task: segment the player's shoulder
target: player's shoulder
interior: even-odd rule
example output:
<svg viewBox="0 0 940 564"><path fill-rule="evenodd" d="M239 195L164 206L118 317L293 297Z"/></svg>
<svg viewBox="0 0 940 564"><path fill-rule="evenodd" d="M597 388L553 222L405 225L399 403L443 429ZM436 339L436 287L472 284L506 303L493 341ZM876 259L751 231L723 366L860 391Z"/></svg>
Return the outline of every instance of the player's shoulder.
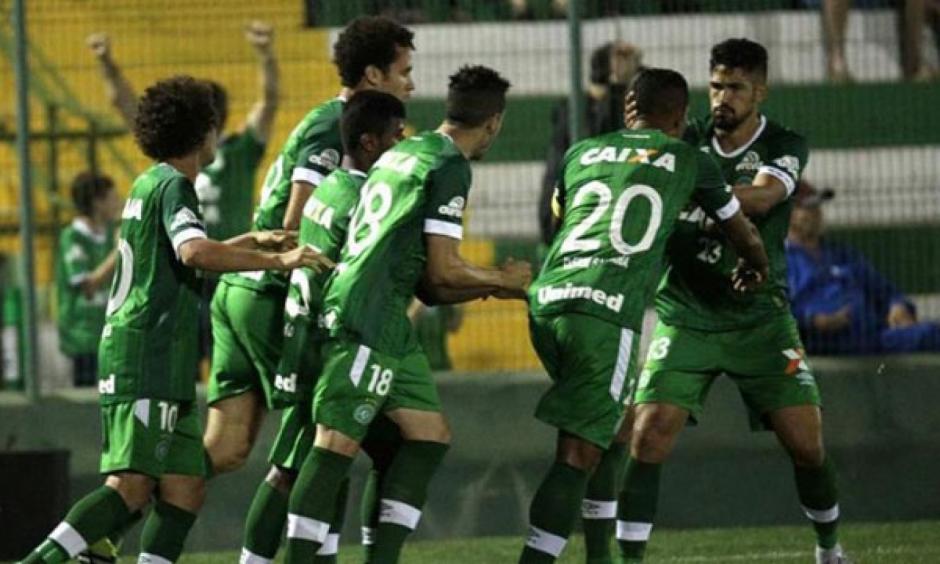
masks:
<svg viewBox="0 0 940 564"><path fill-rule="evenodd" d="M340 98L334 98L321 103L310 110L299 123L297 128L294 133L303 137L308 137L326 132L335 130L338 135L339 123L345 102Z"/></svg>
<svg viewBox="0 0 940 564"><path fill-rule="evenodd" d="M766 117L766 124L761 136L764 141L779 144L784 144L806 146L806 138L801 134L775 120Z"/></svg>

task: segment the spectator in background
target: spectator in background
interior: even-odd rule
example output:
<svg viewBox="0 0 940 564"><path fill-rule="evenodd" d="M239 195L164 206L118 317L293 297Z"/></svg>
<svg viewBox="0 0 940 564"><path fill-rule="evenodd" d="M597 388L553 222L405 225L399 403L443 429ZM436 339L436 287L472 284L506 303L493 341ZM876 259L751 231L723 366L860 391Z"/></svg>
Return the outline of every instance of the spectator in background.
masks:
<svg viewBox="0 0 940 564"><path fill-rule="evenodd" d="M620 40L603 44L593 51L590 60L590 74L585 107L585 136L594 136L623 128L623 117L625 93L630 80L642 69L642 50L631 44ZM571 144L567 101L556 106L552 113L553 132L547 156L538 211L540 228L543 243L549 244L553 238L551 200L556 180L565 153Z"/></svg>
<svg viewBox="0 0 940 564"><path fill-rule="evenodd" d="M899 13L899 32L901 63L904 78L911 80L928 80L933 74L925 64L923 54L923 27L929 15L932 21L939 8L935 0L897 0ZM845 53L845 36L850 0L804 0L804 4L809 7L818 7L821 3L827 74L830 81L842 83L850 81L851 77ZM865 7L876 7L889 5L895 3L885 0L863 0L858 3Z"/></svg>
<svg viewBox="0 0 940 564"><path fill-rule="evenodd" d="M833 196L832 190L816 191L809 183L801 182L796 197L786 245L788 280L791 303L807 351L812 354L863 354L929 351L940 352L940 327L937 323L918 321L915 306L887 280L875 270L861 254L850 248L830 243L823 239L824 225L821 204Z"/></svg>
<svg viewBox="0 0 940 564"><path fill-rule="evenodd" d="M91 386L97 383L97 357L99 341L104 324L109 287L114 270L117 253L115 246L114 227L120 216L122 203L110 177L83 172L72 181L71 194L77 214L72 223L61 232L57 248L55 275L60 350L73 361L73 382L75 386Z"/></svg>

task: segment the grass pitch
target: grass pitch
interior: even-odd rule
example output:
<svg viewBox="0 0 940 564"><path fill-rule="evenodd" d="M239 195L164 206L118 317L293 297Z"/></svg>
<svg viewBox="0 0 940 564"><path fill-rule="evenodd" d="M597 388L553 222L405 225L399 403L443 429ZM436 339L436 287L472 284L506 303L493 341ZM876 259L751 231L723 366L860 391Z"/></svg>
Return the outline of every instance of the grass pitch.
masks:
<svg viewBox="0 0 940 564"><path fill-rule="evenodd" d="M662 530L654 532L645 561L651 563L814 563L812 534L808 525L800 527L777 527L732 529ZM863 524L849 523L842 526L842 543L857 564L940 564L940 521L914 522ZM440 541L418 541L407 544L402 560L402 564L510 564L516 562L522 543L521 537L488 537ZM228 564L239 560L236 552L185 554L180 562L184 564ZM582 564L584 560L583 541L575 536L558 562L562 564ZM339 564L361 563L361 549L354 545L341 545Z"/></svg>

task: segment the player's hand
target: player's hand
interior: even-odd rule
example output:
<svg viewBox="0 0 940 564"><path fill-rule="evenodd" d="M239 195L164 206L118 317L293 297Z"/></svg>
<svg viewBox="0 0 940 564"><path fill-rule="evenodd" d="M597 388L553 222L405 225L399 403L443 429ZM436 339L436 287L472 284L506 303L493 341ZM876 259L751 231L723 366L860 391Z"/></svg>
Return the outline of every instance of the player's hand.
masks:
<svg viewBox="0 0 940 564"><path fill-rule="evenodd" d="M751 291L762 285L768 276L768 271L766 267L760 270L753 268L743 260L739 260L739 263L734 270L731 277L732 285L733 290L740 293Z"/></svg>
<svg viewBox="0 0 940 564"><path fill-rule="evenodd" d="M269 53L271 47L273 42L274 32L273 26L267 23L256 20L246 25L245 30L245 39L260 53L265 54Z"/></svg>
<svg viewBox="0 0 940 564"><path fill-rule="evenodd" d="M265 250L282 251L280 252L291 250L297 247L298 235L298 231L294 230L271 230L269 231L263 231L253 232L254 243L257 247Z"/></svg>
<svg viewBox="0 0 940 564"><path fill-rule="evenodd" d="M908 327L916 323L916 318L906 304L896 303L891 307L887 316L887 323L891 329Z"/></svg>
<svg viewBox="0 0 940 564"><path fill-rule="evenodd" d="M109 36L105 33L93 33L86 38L86 44L95 56L99 59L106 59L110 58L110 41Z"/></svg>
<svg viewBox="0 0 940 564"><path fill-rule="evenodd" d="M627 93L625 98L624 117L624 122L627 128L632 128L638 118L638 114L636 98L632 90Z"/></svg>
<svg viewBox="0 0 940 564"><path fill-rule="evenodd" d="M335 263L326 256L321 254L308 245L305 245L283 253L276 255L279 265L277 270L290 270L302 267L308 267L318 273L335 268Z"/></svg>
<svg viewBox="0 0 940 564"><path fill-rule="evenodd" d="M527 290L532 280L532 268L530 263L526 261L517 261L510 257L506 261L501 268L503 275L503 286L491 295L499 299L526 299L527 295Z"/></svg>

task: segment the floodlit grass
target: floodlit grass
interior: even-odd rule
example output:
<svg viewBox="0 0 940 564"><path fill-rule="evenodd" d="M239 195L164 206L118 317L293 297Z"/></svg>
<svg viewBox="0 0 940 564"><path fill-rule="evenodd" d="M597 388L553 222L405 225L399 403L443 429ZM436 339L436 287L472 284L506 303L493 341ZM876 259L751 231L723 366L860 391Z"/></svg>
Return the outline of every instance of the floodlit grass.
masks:
<svg viewBox="0 0 940 564"><path fill-rule="evenodd" d="M646 560L650 563L813 563L813 538L810 528L806 526L731 529L661 530L654 532ZM874 524L845 524L842 528L842 543L857 564L899 564L940 563L940 520ZM489 537L485 538L414 542L407 545L402 560L402 564L506 564L516 562L523 539L515 537ZM238 562L238 555L235 551L183 555L182 564L217 564ZM580 537L574 537L558 563L576 564L584 562L583 542ZM362 561L360 547L344 544L340 550L339 564L350 564Z"/></svg>

